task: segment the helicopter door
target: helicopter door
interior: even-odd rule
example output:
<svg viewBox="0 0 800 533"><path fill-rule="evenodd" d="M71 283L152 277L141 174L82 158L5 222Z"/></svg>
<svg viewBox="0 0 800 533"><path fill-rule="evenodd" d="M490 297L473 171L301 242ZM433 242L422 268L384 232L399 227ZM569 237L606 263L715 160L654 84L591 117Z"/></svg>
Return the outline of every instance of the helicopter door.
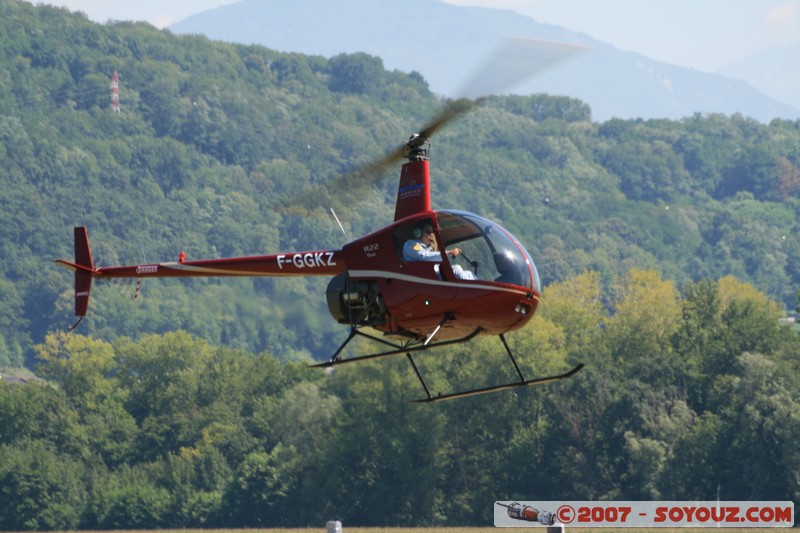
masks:
<svg viewBox="0 0 800 533"><path fill-rule="evenodd" d="M429 272L429 267L420 265L432 264L437 279L445 281L477 280L475 273L476 265L469 257L460 244L461 239L456 243L450 243L445 239L432 219L428 217L401 225L394 233L395 246L401 261L401 267L411 272L421 271L423 276ZM446 252L455 247L450 244L458 244L458 248L465 252L461 262ZM475 244L467 242L467 249L473 250ZM447 247L442 246L443 241Z"/></svg>

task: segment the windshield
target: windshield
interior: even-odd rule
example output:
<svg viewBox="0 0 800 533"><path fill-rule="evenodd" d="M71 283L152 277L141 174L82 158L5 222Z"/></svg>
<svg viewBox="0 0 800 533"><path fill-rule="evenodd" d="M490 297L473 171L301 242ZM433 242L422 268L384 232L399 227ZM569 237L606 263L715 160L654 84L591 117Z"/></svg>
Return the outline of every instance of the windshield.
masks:
<svg viewBox="0 0 800 533"><path fill-rule="evenodd" d="M502 227L486 219L473 214L459 211L439 211L438 222L442 240L446 248L457 246L462 250L463 259L456 259L465 270L473 271L478 280L507 283L534 289L541 293L541 283L533 260L518 240Z"/></svg>

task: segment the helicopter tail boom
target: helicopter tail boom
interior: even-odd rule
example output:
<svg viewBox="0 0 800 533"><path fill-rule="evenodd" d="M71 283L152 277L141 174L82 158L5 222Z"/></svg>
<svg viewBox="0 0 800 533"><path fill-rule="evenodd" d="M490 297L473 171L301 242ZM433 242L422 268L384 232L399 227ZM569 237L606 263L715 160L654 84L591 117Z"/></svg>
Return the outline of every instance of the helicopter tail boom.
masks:
<svg viewBox="0 0 800 533"><path fill-rule="evenodd" d="M177 262L170 262L124 266L95 267L90 249L87 228L78 226L74 229L75 245L75 262L59 259L54 262L60 266L66 267L75 272L75 315L82 318L87 312L93 278L109 279L116 278L189 277L239 277L262 276L334 276L346 270L346 264L341 250L327 250L274 254L270 255L187 261L182 251Z"/></svg>

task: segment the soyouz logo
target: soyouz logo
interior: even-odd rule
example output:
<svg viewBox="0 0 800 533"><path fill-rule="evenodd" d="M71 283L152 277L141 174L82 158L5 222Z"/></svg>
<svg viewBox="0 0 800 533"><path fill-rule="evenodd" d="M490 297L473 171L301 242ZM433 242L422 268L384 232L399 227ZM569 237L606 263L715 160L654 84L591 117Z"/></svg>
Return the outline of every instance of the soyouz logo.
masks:
<svg viewBox="0 0 800 533"><path fill-rule="evenodd" d="M574 527L633 527L638 528L679 527L791 527L794 523L794 503L789 501L613 501L496 501L494 507L494 526L499 527L541 527L543 521L529 518L521 510L532 509L544 517L552 514L554 522Z"/></svg>

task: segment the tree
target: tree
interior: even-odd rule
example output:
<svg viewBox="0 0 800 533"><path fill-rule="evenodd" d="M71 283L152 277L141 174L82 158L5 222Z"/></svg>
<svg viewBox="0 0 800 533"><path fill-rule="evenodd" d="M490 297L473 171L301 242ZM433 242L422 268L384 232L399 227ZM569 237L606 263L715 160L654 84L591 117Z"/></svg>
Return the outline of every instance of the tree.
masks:
<svg viewBox="0 0 800 533"><path fill-rule="evenodd" d="M778 167L779 175L775 193L775 197L779 200L784 201L791 197L797 197L800 192L800 171L795 164L785 156L778 158Z"/></svg>
<svg viewBox="0 0 800 533"><path fill-rule="evenodd" d="M743 353L736 357L732 370L735 374L718 381L714 387L724 424L720 440L725 443L717 475L721 475L721 491L725 499L767 500L784 497L796 497L799 493L797 482L800 471L800 455L795 444L800 433L800 417L798 413L798 389L796 380L782 372L777 364L763 354Z"/></svg>
<svg viewBox="0 0 800 533"><path fill-rule="evenodd" d="M296 450L289 446L285 447L279 444L269 452L255 451L247 455L237 470L225 496L225 508L233 522L242 526L257 527L271 527L285 523L291 516L291 508L288 497L296 482L295 464L298 459Z"/></svg>
<svg viewBox="0 0 800 533"><path fill-rule="evenodd" d="M80 513L85 495L83 479L83 465L68 456L55 454L43 440L25 440L14 446L0 445L0 527L4 530L76 530L80 521Z"/></svg>
<svg viewBox="0 0 800 533"><path fill-rule="evenodd" d="M726 423L717 413L706 411L686 427L686 431L675 445L672 453L663 468L658 488L663 497L673 499L684 498L702 501L717 499L719 489L726 475L723 470L726 441Z"/></svg>
<svg viewBox="0 0 800 533"><path fill-rule="evenodd" d="M619 146L610 146L607 153L602 157L602 163L605 168L621 178L620 188L629 199L654 201L659 200L669 200L681 192L682 185L686 180L686 172L682 158L665 141L645 139L638 142L627 142Z"/></svg>
<svg viewBox="0 0 800 533"><path fill-rule="evenodd" d="M783 314L778 305L752 286L743 283L732 277L725 277L719 280L722 319L724 326L720 336L722 343L721 349L716 354L709 354L705 371L707 375L727 374L733 366L736 357L746 352L772 353L782 340L782 335L786 333L779 320Z"/></svg>
<svg viewBox="0 0 800 533"><path fill-rule="evenodd" d="M622 476L622 492L635 499L652 500L667 498L676 498L678 493L663 493L664 487L663 479L667 476L678 445L695 424L697 414L689 408L685 401L670 398L670 394L659 394L660 391L655 394L636 398L635 417L629 424L631 428L624 431L626 469Z"/></svg>
<svg viewBox="0 0 800 533"><path fill-rule="evenodd" d="M84 457L88 454L89 436L81 426L79 414L72 406L62 390L57 389L52 386L38 381L22 386L0 382L0 443L24 448L26 441L42 441L58 453L78 457Z"/></svg>
<svg viewBox="0 0 800 533"><path fill-rule="evenodd" d="M401 525L438 523L443 513L442 478L448 454L443 414L436 410L421 410L409 403L409 390L416 392L419 385L404 365L385 361L389 366L364 364L359 368L337 370L326 390L337 395L342 401L341 413L333 430L326 434L324 453L314 499L325 496L319 520L337 513L342 520L355 525Z"/></svg>
<svg viewBox="0 0 800 533"><path fill-rule="evenodd" d="M102 402L112 399L116 394L117 389L111 376L115 369L114 351L110 344L84 336L61 332L48 335L44 343L36 347L37 357L41 361L38 367L40 375L61 385L67 395L77 408L84 410L96 409Z"/></svg>
<svg viewBox="0 0 800 533"><path fill-rule="evenodd" d="M26 349L31 343L29 331L30 325L23 315L24 307L20 293L14 284L0 277L0 294L4 294L0 314L0 367L22 367L25 361Z"/></svg>
<svg viewBox="0 0 800 533"><path fill-rule="evenodd" d="M162 337L148 336L136 343L126 339L120 340L115 347L119 361L119 380L129 393L125 403L126 409L138 423L140 430L137 435L137 452L140 457L151 459L164 455L170 451L177 452L181 446L189 446L200 437L203 421L195 411L198 388L204 378L203 373L214 352L213 348L204 341L198 340L183 332L166 334Z"/></svg>
<svg viewBox="0 0 800 533"><path fill-rule="evenodd" d="M595 348L605 326L608 317L603 307L603 296L600 275L596 272L586 272L558 283L554 283L545 288L542 298L540 314L562 327L567 335L566 343L575 357L585 356Z"/></svg>
<svg viewBox="0 0 800 533"><path fill-rule="evenodd" d="M779 158L772 147L765 144L758 144L746 148L737 153L729 167L724 171L718 194L722 196L733 196L737 193L743 191L751 192L758 200L780 200L780 192L781 168L779 164Z"/></svg>
<svg viewBox="0 0 800 533"><path fill-rule="evenodd" d="M341 54L330 59L330 80L328 85L331 91L359 94L368 94L376 91L382 85L383 63L380 58L363 53Z"/></svg>
<svg viewBox="0 0 800 533"><path fill-rule="evenodd" d="M536 121L555 120L562 120L568 122L591 121L591 109L586 103L574 98L541 94L526 96L511 95L507 97L491 99L492 103L517 115L526 116Z"/></svg>
<svg viewBox="0 0 800 533"><path fill-rule="evenodd" d="M663 280L658 272L632 269L628 274L620 279L617 284L614 305L615 313L607 321L607 333L613 356L620 366L636 366L635 373L638 379L647 383L664 385L674 382L675 370L672 364L672 349L671 340L678 327L680 314L680 296L673 282Z"/></svg>
<svg viewBox="0 0 800 533"><path fill-rule="evenodd" d="M149 529L167 526L166 520L170 498L166 489L157 486L144 468L125 466L101 481L94 487L87 503L89 519L88 523L89 527L105 529L139 528Z"/></svg>

